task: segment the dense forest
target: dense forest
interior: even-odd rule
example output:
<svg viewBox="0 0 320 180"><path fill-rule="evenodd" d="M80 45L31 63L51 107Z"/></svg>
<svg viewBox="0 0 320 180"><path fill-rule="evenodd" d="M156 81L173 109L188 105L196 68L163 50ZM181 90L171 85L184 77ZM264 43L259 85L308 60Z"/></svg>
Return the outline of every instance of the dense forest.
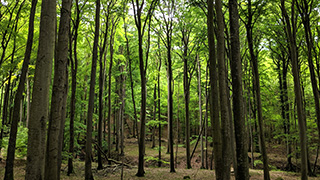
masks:
<svg viewBox="0 0 320 180"><path fill-rule="evenodd" d="M93 179L135 179L144 176L148 179L215 179L220 180L235 179L239 180L254 179L316 179L320 174L319 156L320 130L320 1L308 0L119 0L1 0L0 11L0 177L6 180L19 179Z"/></svg>

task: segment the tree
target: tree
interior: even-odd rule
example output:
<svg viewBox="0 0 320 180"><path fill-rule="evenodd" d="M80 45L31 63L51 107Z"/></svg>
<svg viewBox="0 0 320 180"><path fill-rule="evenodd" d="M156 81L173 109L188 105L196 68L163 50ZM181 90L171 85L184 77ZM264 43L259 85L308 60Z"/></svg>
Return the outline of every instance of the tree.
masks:
<svg viewBox="0 0 320 180"><path fill-rule="evenodd" d="M100 19L100 0L96 0L96 4L95 25L95 33L94 38L93 51L91 73L90 85L89 96L88 110L87 117L87 124L86 143L86 147L85 168L85 179L88 180L93 180L93 178L91 166L92 156L91 158L92 150L92 122L94 107L95 86L96 74L96 70L98 54L98 43L99 39Z"/></svg>
<svg viewBox="0 0 320 180"><path fill-rule="evenodd" d="M5 179L12 180L14 179L14 172L13 172L15 153L16 140L18 125L19 117L21 112L19 111L22 101L23 97L23 91L25 87L25 83L27 75L29 62L30 60L31 53L33 40L34 28L34 19L36 8L37 0L33 0L30 12L29 22L28 37L27 44L25 52L25 55L22 68L20 80L14 101L14 112L20 112L20 113L15 113L13 114L12 118L12 122L10 132L10 136L7 155L5 171Z"/></svg>
<svg viewBox="0 0 320 180"><path fill-rule="evenodd" d="M219 117L219 96L218 81L218 77L216 61L216 52L215 48L214 29L214 7L213 0L208 0L207 5L207 31L208 35L209 57L210 80L210 112L211 124L213 132L213 136L216 137L213 141L213 150L214 162L216 174L216 179L220 179L223 166L223 162L221 154L222 154L222 144L221 129Z"/></svg>
<svg viewBox="0 0 320 180"><path fill-rule="evenodd" d="M239 18L237 0L229 0L229 16L230 20L231 50L231 57L230 59L232 78L233 106L234 124L236 143L237 166L236 169L236 179L243 180L249 179L249 173L247 149L246 136L246 130L245 121L243 97L242 84L242 69L240 53L239 28Z"/></svg>
<svg viewBox="0 0 320 180"><path fill-rule="evenodd" d="M173 90L172 83L173 85L172 68L172 40L173 24L173 20L175 13L175 1L164 1L159 5L160 11L162 15L162 20L164 21L164 25L160 25L160 31L165 33L165 37L158 33L161 38L161 39L167 50L167 62L168 84L168 123L169 141L168 141L170 153L170 172L175 172L174 163L174 159L173 138L173 127L172 129L173 123Z"/></svg>
<svg viewBox="0 0 320 180"><path fill-rule="evenodd" d="M65 116L65 110L66 106L65 102L64 97L66 93L67 85L67 65L69 54L68 48L69 44L70 21L71 11L71 7L72 3L71 0L62 0L62 8L59 29L57 49L57 55L55 59L54 68L54 77L52 93L51 108L48 131L47 144L46 154L45 161L45 179L59 179L60 175L59 162L59 145L62 140L62 135L60 135L61 131L61 124L63 124L63 119Z"/></svg>
<svg viewBox="0 0 320 180"><path fill-rule="evenodd" d="M72 156L68 158L68 170L67 174L70 175L73 171L73 167L74 147L74 123L76 107L76 95L77 83L78 63L77 49L78 41L78 33L80 22L80 9L79 2L80 1L76 0L76 5L75 9L76 15L72 32L72 34L70 34L70 41L69 39L70 47L69 45L70 50L71 78L71 90L70 111L70 124L69 122L70 137L69 152ZM73 51L73 56L75 57L72 57L72 49ZM72 41L73 43L73 50L72 47ZM74 42L71 40L74 39ZM82 9L84 6L83 4Z"/></svg>
<svg viewBox="0 0 320 180"><path fill-rule="evenodd" d="M139 156L138 171L136 175L136 176L140 177L144 176L144 164L145 142L145 134L146 112L146 71L148 59L148 55L146 55L146 59L144 63L143 52L143 37L148 20L150 24L151 17L154 11L154 9L157 3L157 0L152 0L152 1L148 10L147 11L146 17L143 23L141 18L144 5L144 2L140 3L139 0L133 1L135 0L132 0L133 7L134 13L135 24L137 28L138 33L139 49L139 64L141 83L141 114L140 127L139 148Z"/></svg>
<svg viewBox="0 0 320 180"><path fill-rule="evenodd" d="M294 88L297 107L298 120L299 126L300 145L301 151L301 179L303 180L307 180L308 178L307 173L308 175L307 160L307 145L306 126L305 111L304 113L303 106L302 95L301 90L299 73L298 68L297 48L296 39L296 32L295 21L294 0L293 1L291 5L291 22L286 9L285 4L285 0L281 0L281 9L286 25L286 30L290 44L289 48L290 52L292 68L292 71L294 79Z"/></svg>
<svg viewBox="0 0 320 180"><path fill-rule="evenodd" d="M317 85L318 83L316 77L314 64L313 60L314 48L314 42L313 35L311 30L310 19L311 12L313 11L314 2L309 0L302 0L299 4L298 0L296 0L297 8L298 10L304 26L305 37L307 45L308 65L309 69L312 88L314 98L316 115L317 120L318 134L320 139L320 105L319 101L320 99L319 90ZM309 174L312 174L311 169L309 169Z"/></svg>
<svg viewBox="0 0 320 180"><path fill-rule="evenodd" d="M268 158L266 150L265 141L265 136L263 126L262 106L260 88L260 81L258 67L258 59L256 54L255 53L253 39L253 28L255 24L257 21L257 19L261 14L263 6L264 1L260 1L254 2L257 7L253 10L252 6L252 1L248 0L247 7L246 19L245 26L247 34L247 38L249 51L251 60L253 76L254 80L255 96L257 104L258 116L258 122L259 132L260 142L263 160L264 174L264 178L267 180L271 179L270 178L268 162ZM255 15L259 16L255 17L256 19L254 19L254 14Z"/></svg>
<svg viewBox="0 0 320 180"><path fill-rule="evenodd" d="M110 36L110 44L109 42L110 50L110 60L108 78L108 119L108 155L109 159L111 156L111 106L111 76L113 63L114 49L114 37L116 32L116 28L118 23L119 18L115 19L113 17L112 22L112 26Z"/></svg>
<svg viewBox="0 0 320 180"><path fill-rule="evenodd" d="M200 128L199 133L200 131L201 147L201 169L202 169L206 168L204 166L204 156L203 139L203 135L202 131L204 124L203 126L202 117L202 100L201 83L201 68L200 61L198 53L196 56L198 69L198 89L199 105L199 114Z"/></svg>
<svg viewBox="0 0 320 180"><path fill-rule="evenodd" d="M230 165L231 167L230 156L231 153L230 148L231 139L230 128L230 124L228 107L227 88L225 60L225 55L224 53L225 49L224 26L225 28L223 17L221 0L216 0L216 5L215 7L217 15L217 59L218 63L219 83L219 91L220 105L221 127L221 132L223 141L222 142L222 154L221 154L223 161L222 171L217 173L217 179L230 179Z"/></svg>
<svg viewBox="0 0 320 180"><path fill-rule="evenodd" d="M98 132L98 146L102 148L102 141L103 133L102 133L104 117L104 103L103 101L104 97L104 92L106 68L106 54L103 54L108 52L106 51L107 45L107 41L109 26L109 21L111 8L116 4L112 1L111 0L107 6L105 29L103 43L102 47L100 47L100 53L99 64L100 68L99 73L99 113ZM99 150L98 152L98 168L96 169L100 170L103 169L102 162L101 152ZM108 146L109 149L112 146ZM110 78L110 73L109 76ZM109 96L111 99L110 95Z"/></svg>
<svg viewBox="0 0 320 180"><path fill-rule="evenodd" d="M27 162L26 169L26 179L44 179L44 158L45 148L44 148L46 133L46 123L48 118L49 96L49 91L51 79L52 67L52 62L54 53L55 37L56 11L56 2L48 0L43 0L41 8L40 29L38 52L35 72L31 106L30 111L30 116L28 136Z"/></svg>

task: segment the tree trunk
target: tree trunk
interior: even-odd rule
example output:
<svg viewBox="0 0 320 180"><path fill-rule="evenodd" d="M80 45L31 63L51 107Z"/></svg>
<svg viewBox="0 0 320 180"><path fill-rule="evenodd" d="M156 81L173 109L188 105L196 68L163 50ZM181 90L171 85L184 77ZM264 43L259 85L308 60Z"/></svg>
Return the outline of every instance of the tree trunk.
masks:
<svg viewBox="0 0 320 180"><path fill-rule="evenodd" d="M200 128L199 132L202 132L202 129L204 125L203 126L202 119L202 100L201 96L202 98L201 85L201 68L200 63L199 56L198 54L196 55L198 70L198 89L199 105L199 116ZM201 153L201 167L199 168L203 169L205 168L204 163L205 165L204 158L204 154L203 139L203 135L204 134L200 133Z"/></svg>
<svg viewBox="0 0 320 180"><path fill-rule="evenodd" d="M190 148L190 125L189 110L190 92L190 84L188 74L188 58L187 60L188 52L188 38L183 33L183 38L184 50L183 54L184 68L184 75L183 80L184 90L185 108L185 136L186 150L187 168L188 169L193 168L191 167Z"/></svg>
<svg viewBox="0 0 320 180"><path fill-rule="evenodd" d="M91 159L92 149L92 122L94 106L95 87L96 71L97 62L98 54L98 45L99 37L100 17L100 0L96 0L96 5L95 26L95 31L93 49L93 54L91 72L90 88L89 95L88 111L87 116L87 124L86 143L86 147L85 168L85 179L87 180L91 180L93 179L92 170L92 162L91 164L92 158Z"/></svg>
<svg viewBox="0 0 320 180"><path fill-rule="evenodd" d="M227 86L225 60L225 47L224 28L224 24L221 0L216 0L215 8L217 15L217 56L219 72L219 88L220 102L221 124L222 129L221 130L223 142L222 140L222 154L223 163L221 172L216 171L217 175L217 179L230 179L230 164L231 166L230 158L231 154L230 147L231 139L229 114L228 107Z"/></svg>
<svg viewBox="0 0 320 180"><path fill-rule="evenodd" d="M48 118L49 96L49 91L51 82L52 66L52 62L54 54L55 39L56 21L56 1L43 0L41 8L40 29L38 52L35 71L31 105L29 126L28 137L27 160L26 171L25 179L44 179L44 165L45 151L46 123Z"/></svg>
<svg viewBox="0 0 320 180"><path fill-rule="evenodd" d="M306 126L305 111L304 113L303 107L302 96L300 82L298 66L297 48L296 41L296 29L295 25L290 23L290 20L285 7L285 3L284 0L281 0L281 6L282 14L285 20L286 24L286 28L288 35L288 39L290 43L291 60L292 66L292 71L294 78L294 88L296 100L299 128L300 143L301 153L301 179L303 180L307 180L308 178L307 155L307 145ZM295 22L294 2L293 0L291 8L292 13L291 22Z"/></svg>
<svg viewBox="0 0 320 180"><path fill-rule="evenodd" d="M28 75L28 67L31 55L32 45L33 41L34 27L34 19L36 8L37 0L33 0L30 12L28 32L27 46L25 51L25 55L21 72L20 80L14 101L14 112L19 112L18 109L22 105L24 86L25 88L25 82ZM15 150L16 144L16 140L18 125L18 119L19 113L13 113L10 134L8 149L7 156L5 171L5 179L9 180L13 180L14 178L14 174L13 170L14 164ZM28 115L29 113L27 111L27 122L28 120ZM22 113L20 110L20 117ZM28 100L28 94L27 96L27 102ZM0 148L1 150L1 146L0 144Z"/></svg>
<svg viewBox="0 0 320 180"><path fill-rule="evenodd" d="M173 142L174 144L173 137L173 96L172 98L173 90L172 85L173 81L172 74L172 68L171 49L171 35L168 35L167 33L167 43L168 69L168 108L169 112L168 113L169 129L169 133L170 159L170 172L175 172L174 163L174 155Z"/></svg>
<svg viewBox="0 0 320 180"><path fill-rule="evenodd" d="M113 55L114 51L113 47L115 31L116 22L112 18L112 26L110 38L110 44L109 42L110 50L110 60L108 76L108 118L107 116L108 122L108 158L112 157L111 156L111 107L112 109L111 102L111 77L113 62ZM112 162L108 162L109 164ZM115 121L115 118L114 119Z"/></svg>
<svg viewBox="0 0 320 180"><path fill-rule="evenodd" d="M154 84L154 95L153 100L154 98L153 111L153 120L156 121L156 116L157 102L156 100L157 96L157 92L156 94L157 90L157 84ZM152 127L152 147L150 148L155 148L155 131L156 127L154 124Z"/></svg>
<svg viewBox="0 0 320 180"><path fill-rule="evenodd" d="M107 14L106 25L104 36L103 43L102 47L100 48L99 67L99 111L98 130L98 139L97 137L99 147L103 148L102 144L103 138L103 123L105 118L104 115L104 101L103 103L104 97L105 77L106 77L105 73L106 71L105 69L106 65L105 61L103 57L106 56L107 38L108 31L109 27L108 22L109 24L109 14ZM103 169L101 152L99 150L98 153L98 165L97 169L99 170Z"/></svg>
<svg viewBox="0 0 320 180"><path fill-rule="evenodd" d="M301 5L299 7L299 5L298 1L296 1L299 12L302 19L302 22L304 26L305 36L307 45L308 53L308 65L310 73L310 76L313 93L314 98L316 115L317 119L318 135L320 139L320 115L319 90L317 85L318 83L316 78L315 69L313 62L313 55L314 45L311 28L310 25L310 15L313 7L309 7L309 2L306 1L308 0L303 0ZM312 173L309 170L309 174Z"/></svg>
<svg viewBox="0 0 320 180"><path fill-rule="evenodd" d="M213 151L215 170L216 175L216 179L222 179L223 163L224 163L221 154L222 156L222 143L221 130L219 116L219 97L218 80L218 76L216 58L215 46L214 33L214 25L213 27L214 21L213 17L214 15L214 7L213 0L208 0L208 4L207 9L208 10L207 23L209 54L209 58L210 80L210 88L211 86L210 95L210 110L211 124L213 131L213 136L215 137L213 140Z"/></svg>
<svg viewBox="0 0 320 180"><path fill-rule="evenodd" d="M159 60L158 75L157 80L158 78L158 88L157 86L158 94L158 113L159 129L159 154L158 167L161 167L161 138L162 134L161 133L161 127L162 129L161 122L161 106L160 102L161 98L160 89L160 78L161 62L161 54L159 51ZM160 46L159 39L158 40L158 48L160 51Z"/></svg>
<svg viewBox="0 0 320 180"><path fill-rule="evenodd" d="M240 53L239 28L239 18L238 5L236 0L229 0L229 8L230 24L231 46L231 57L230 59L232 80L233 98L233 109L234 125L236 144L236 156L237 160L236 175L236 179L241 180L249 180L249 172L247 148L246 134L247 132L245 122L244 105L243 100L244 100L243 96L242 83L242 69Z"/></svg>
<svg viewBox="0 0 320 180"><path fill-rule="evenodd" d="M208 127L209 129L208 124L208 108L209 110L208 102L209 98L208 89L208 68L209 64L207 64L206 71L206 76L205 93L205 100L206 104L205 115L205 168L207 169L209 168L208 163Z"/></svg>
<svg viewBox="0 0 320 180"><path fill-rule="evenodd" d="M136 106L134 92L134 84L132 74L132 60L130 56L131 55L129 45L129 40L127 34L127 26L125 23L124 28L125 26L125 32L126 44L127 52L129 67L129 74L130 78L131 94L132 101L134 112L133 129L133 137L139 136L138 129L137 114L136 110ZM138 140L140 139L138 138L137 138Z"/></svg>
<svg viewBox="0 0 320 180"><path fill-rule="evenodd" d="M148 56L150 44L150 25L151 17L157 1L153 0L152 1L149 8L147 15L147 17L149 21L148 46L146 54L146 63L144 62L143 53L143 36L147 20L145 21L143 25L142 24L141 15L142 17L142 9L144 4L143 3L140 5L138 0L136 2L132 1L134 12L135 24L137 28L138 34L139 64L141 83L141 112L140 119L141 117L140 124L140 135L138 143L139 143L138 171L136 175L136 176L140 177L144 176L145 172L144 171L144 166L145 144L145 134L146 112L146 100L147 96L146 81L146 72L148 61Z"/></svg>
<svg viewBox="0 0 320 180"><path fill-rule="evenodd" d="M260 149L262 153L263 164L264 176L265 179L268 180L270 179L268 160L265 143L265 137L263 125L262 106L260 94L260 82L258 68L258 61L256 56L254 53L253 37L252 36L253 24L252 20L253 16L251 5L251 0L249 0L248 3L248 22L246 23L247 37L252 66L253 75L254 79L255 91L257 105L258 115L258 120L259 136L260 136L259 140L260 144Z"/></svg>
<svg viewBox="0 0 320 180"><path fill-rule="evenodd" d="M70 25L71 9L72 4L71 0L62 0L62 9L66 10L61 12L57 49L57 58L55 58L54 69L54 76L52 92L51 109L49 121L47 143L46 155L45 160L45 179L59 179L60 175L59 162L59 144L61 140L58 138L63 138L63 134L60 134L61 130L61 125L65 116L66 101L64 97L66 93L65 89L67 88L67 71L68 53Z"/></svg>
<svg viewBox="0 0 320 180"><path fill-rule="evenodd" d="M27 100L26 107L26 127L28 128L29 121L30 117L30 85L29 74L29 70L26 75L26 102Z"/></svg>
<svg viewBox="0 0 320 180"><path fill-rule="evenodd" d="M80 13L79 2L80 1L76 0L76 16L74 28L74 35L70 37L74 39L74 43L73 52L74 58L72 62L72 57L70 58L71 62L71 76L72 81L71 88L70 112L70 121L69 126L70 133L69 152L71 155L68 159L68 170L67 175L69 175L74 172L73 171L73 167L74 149L74 123L76 103L76 99L77 79L78 63L77 52L78 32L80 21ZM70 48L72 45L72 40L70 40Z"/></svg>

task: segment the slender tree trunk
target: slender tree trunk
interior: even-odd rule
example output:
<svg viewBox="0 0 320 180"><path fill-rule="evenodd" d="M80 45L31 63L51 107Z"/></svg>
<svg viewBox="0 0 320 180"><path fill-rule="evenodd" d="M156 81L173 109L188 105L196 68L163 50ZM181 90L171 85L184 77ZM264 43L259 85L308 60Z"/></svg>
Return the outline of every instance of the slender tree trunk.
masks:
<svg viewBox="0 0 320 180"><path fill-rule="evenodd" d="M49 90L51 81L52 67L52 62L54 54L55 39L56 19L56 1L42 0L40 24L39 46L38 52L35 72L34 79L34 83L32 95L32 100L30 112L30 116L28 136L27 161L26 170L26 179L44 179L44 163L46 128L46 123L48 118L49 96Z"/></svg>
<svg viewBox="0 0 320 180"><path fill-rule="evenodd" d="M135 24L137 28L138 33L139 65L140 74L141 82L141 112L140 119L141 117L140 124L140 134L138 144L139 142L138 171L136 175L136 176L140 177L144 176L145 172L144 171L144 166L145 144L145 133L146 113L146 100L147 96L146 81L146 73L148 61L148 56L150 44L150 24L152 14L156 4L157 4L157 1L153 0L152 1L149 8L145 22L142 25L141 15L142 17L142 9L144 5L143 3L140 5L138 0L136 2L132 1L134 12ZM149 23L148 42L147 48L146 55L146 63L144 62L143 53L143 38L145 27L148 19Z"/></svg>
<svg viewBox="0 0 320 180"><path fill-rule="evenodd" d="M168 108L169 112L168 113L169 129L169 133L170 159L170 172L175 172L174 163L174 155L173 142L174 144L173 137L173 96L172 98L173 90L172 85L173 81L172 74L172 68L171 49L171 39L170 40L168 35L167 37L167 41L168 49L167 47L168 59L168 102ZM171 38L171 36L169 37Z"/></svg>
<svg viewBox="0 0 320 180"><path fill-rule="evenodd" d="M286 28L288 35L288 39L290 43L290 51L292 67L292 71L294 78L294 88L296 100L297 108L298 119L299 129L300 142L301 154L301 178L302 180L306 180L308 179L307 154L307 143L306 128L306 124L305 113L303 109L302 94L301 90L299 73L298 66L297 48L296 41L296 28L294 24L295 22L294 16L295 18L294 5L294 0L292 3L291 9L292 13L291 20L291 23L285 7L285 1L281 0L281 6L282 14L285 20L286 24Z"/></svg>
<svg viewBox="0 0 320 180"><path fill-rule="evenodd" d="M197 58L198 74L198 89L199 105L199 117L200 127L200 131L198 132L201 132L204 125L203 126L202 119L202 100L201 83L201 68L200 64L199 55L197 54L196 60ZM199 168L203 169L205 168L204 155L203 139L203 135L204 134L200 133L201 149L201 167Z"/></svg>
<svg viewBox="0 0 320 180"><path fill-rule="evenodd" d="M233 100L233 109L234 125L236 144L236 156L237 160L236 175L236 179L241 180L248 180L249 178L248 153L247 155L246 129L244 109L242 83L242 69L240 53L239 28L239 18L238 5L236 0L229 0L230 31L231 37L231 59L230 59L232 78Z"/></svg>
<svg viewBox="0 0 320 180"><path fill-rule="evenodd" d="M207 64L206 69L206 76L205 93L206 108L205 113L205 168L207 169L209 168L208 163L208 146L209 148L208 143L208 112L209 108L208 103L209 98L208 89L208 68L209 64Z"/></svg>
<svg viewBox="0 0 320 180"><path fill-rule="evenodd" d="M99 37L100 17L100 0L96 0L96 5L95 26L95 31L93 49L93 54L91 72L90 88L89 97L88 109L87 118L87 124L86 143L86 147L85 168L85 179L87 180L91 180L93 179L92 170L92 162L91 164L92 158L91 159L92 149L92 122L94 106L95 87L96 71L97 62L98 54L98 45Z"/></svg>
<svg viewBox="0 0 320 180"><path fill-rule="evenodd" d="M19 112L18 109L22 104L24 87L25 87L25 83L28 71L28 67L31 55L32 45L33 41L34 25L34 19L36 8L37 0L33 0L32 3L29 20L28 34L27 45L25 52L25 56L21 72L20 80L14 101L14 112ZM15 150L16 144L16 140L18 125L18 119L19 113L13 113L10 134L8 149L6 162L5 173L5 179L9 180L13 180L14 178L14 174L13 170L14 164ZM20 110L20 115L21 117L22 113ZM0 144L0 148L1 150L1 146Z"/></svg>
<svg viewBox="0 0 320 180"><path fill-rule="evenodd" d="M183 80L184 86L184 90L185 108L185 133L186 153L187 165L187 169L193 168L191 167L190 148L190 125L189 110L190 92L190 87L188 73L188 59L187 61L188 49L187 44L188 38L185 36L183 36L184 50L183 54L184 68L184 76Z"/></svg>
<svg viewBox="0 0 320 180"><path fill-rule="evenodd" d="M160 102L161 104L160 100L161 96L160 91L160 78L161 62L161 53L159 53L159 60L158 75L157 80L158 78L158 84L157 88L158 92L158 101L157 99L158 105L158 113L159 129L159 154L158 167L161 167L161 138L162 134L161 133L162 124L161 126L161 109ZM160 51L160 47L159 38L158 40L158 47Z"/></svg>
<svg viewBox="0 0 320 180"><path fill-rule="evenodd" d="M120 123L119 121L120 129L120 155L123 156L124 156L124 123L125 119L124 115L125 107L125 81L126 79L124 74L125 70L125 65L121 65L120 68L120 74L121 72L120 79L121 83L120 84L120 88L119 90L121 95L120 98L120 119L119 117Z"/></svg>
<svg viewBox="0 0 320 180"><path fill-rule="evenodd" d="M248 12L249 16L248 17L248 21L246 25L247 35L249 50L251 58L252 68L253 73L256 97L258 114L258 122L259 134L260 138L259 139L260 145L260 149L262 153L264 176L265 179L268 180L270 179L268 160L266 149L265 140L264 128L263 127L262 104L260 94L260 82L258 68L258 61L256 56L254 53L254 49L252 33L253 27L252 28L253 23L252 21L253 15L251 5L251 0L249 0L248 3Z"/></svg>
<svg viewBox="0 0 320 180"><path fill-rule="evenodd" d="M217 172L217 179L230 179L230 168L231 164L230 159L231 154L230 147L231 139L229 113L228 108L227 85L226 77L225 54L224 55L225 48L224 25L221 0L217 0L215 5L217 16L217 56L219 72L219 88L220 102L221 124L222 129L221 130L223 142L222 140L222 154L223 163L221 172Z"/></svg>
<svg viewBox="0 0 320 180"><path fill-rule="evenodd" d="M30 85L29 74L29 70L26 75L26 102L27 100L26 107L26 127L28 128L29 121L30 117ZM31 14L30 15L31 17Z"/></svg>
<svg viewBox="0 0 320 180"><path fill-rule="evenodd" d="M105 118L104 115L104 101L103 103L104 97L105 77L106 77L105 73L105 69L106 65L104 58L102 58L106 56L107 38L108 31L109 27L108 25L109 21L109 13L107 16L106 25L103 42L103 44L100 50L99 65L99 110L98 130L98 144L102 149L103 133L103 123ZM98 153L98 165L97 169L99 170L103 169L101 152L99 150Z"/></svg>
<svg viewBox="0 0 320 180"><path fill-rule="evenodd" d="M157 96L157 92L156 94L157 90L157 84L154 84L154 95L153 100L154 98L153 113L153 120L156 121L156 116L157 102L156 100ZM150 148L155 148L155 132L156 126L153 125L152 128L152 147Z"/></svg>
<svg viewBox="0 0 320 180"><path fill-rule="evenodd" d="M177 133L176 149L175 163L175 167L177 168L177 164L178 150L178 146L180 141L179 138L179 132L180 134L179 130L180 122L179 116L180 112L180 100L179 96L180 98L179 94L180 90L179 81L178 83L177 98L177 106L178 104L177 113L177 128L176 135Z"/></svg>
<svg viewBox="0 0 320 180"><path fill-rule="evenodd" d="M110 60L108 76L108 118L107 116L108 122L108 158L112 157L111 156L111 107L112 109L111 102L111 77L113 62L113 58L114 50L113 45L114 41L115 29L116 23L113 18L112 22L112 26L110 38L110 44L109 42L110 50ZM115 121L115 118L114 119ZM110 162L109 163L110 165Z"/></svg>
<svg viewBox="0 0 320 180"><path fill-rule="evenodd" d="M133 130L133 137L139 136L138 129L137 123L138 125L137 118L136 105L135 101L134 90L134 84L132 74L132 60L130 56L132 54L130 53L129 40L127 34L127 26L125 23L124 28L125 26L125 32L126 44L127 52L129 67L130 87L131 85L131 96L133 105L134 113ZM137 139L139 139L138 137Z"/></svg>
<svg viewBox="0 0 320 180"><path fill-rule="evenodd" d="M213 136L215 137L213 140L213 152L215 169L216 179L222 179L223 163L224 163L221 155L222 153L222 143L221 130L219 116L219 97L218 80L218 76L216 58L215 46L214 33L213 18L214 14L213 12L214 8L213 0L208 0L207 5L208 3L207 9L208 7L207 25L208 37L209 52L209 56L210 82L211 91L210 96L210 110L211 124L213 131Z"/></svg>
<svg viewBox="0 0 320 180"><path fill-rule="evenodd" d="M71 60L71 76L72 81L71 88L70 112L70 122L69 126L70 133L69 152L72 156L68 158L68 170L67 174L69 175L74 172L73 171L73 167L74 149L74 123L76 103L76 99L77 79L78 63L77 52L78 32L80 21L80 13L79 2L80 1L76 0L76 18L74 28L74 33L73 40L74 38L73 51L74 58L72 62L72 57L70 58ZM72 42L70 39L70 47L72 46Z"/></svg>

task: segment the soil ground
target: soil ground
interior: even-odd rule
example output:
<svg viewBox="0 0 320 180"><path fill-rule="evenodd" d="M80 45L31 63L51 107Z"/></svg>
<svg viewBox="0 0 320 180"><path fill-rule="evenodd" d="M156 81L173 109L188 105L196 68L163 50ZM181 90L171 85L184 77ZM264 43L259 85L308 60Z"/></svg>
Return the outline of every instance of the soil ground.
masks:
<svg viewBox="0 0 320 180"><path fill-rule="evenodd" d="M169 173L169 154L166 154L167 147L162 149L162 157L164 161L161 168L157 167L158 164L156 159L158 156L158 148L151 149L151 141L146 141L146 148L145 177L141 178L136 177L135 175L137 171L138 159L138 145L136 139L125 139L125 156L119 156L114 153L112 159L129 164L131 167L123 166L123 179L127 180L131 180L137 179L141 180L146 179L160 180L167 179L169 180L182 179L186 178L202 180L209 179L214 179L214 171L212 170L200 169L201 165L201 152L199 147L196 149L195 154L192 159L192 169L186 169L185 153L185 149L182 144L178 146L176 169L176 173ZM300 175L299 172L290 172L282 171L286 164L286 159L285 146L268 144L268 154L271 170L271 179L278 180L289 180L300 179ZM107 162L104 162L104 170L96 170L97 162L92 162L94 178L100 180L107 179L116 180L121 179L122 166L120 165L113 164L109 166ZM80 179L84 179L84 162L78 159L74 161L74 173L67 177L67 164L62 165L61 179L69 179L73 180ZM15 161L15 179L19 180L24 179L25 169L25 159L20 159ZM250 175L252 180L263 180L262 164L258 164L252 169L250 169ZM4 159L0 163L0 179L3 179L5 166ZM319 167L317 177L312 177L308 179L315 180L320 180ZM212 147L208 147L208 157L211 157ZM256 153L254 155L256 160L261 159L260 154ZM208 168L210 169L210 158L208 158ZM164 140L161 145L167 145ZM232 179L235 179L233 174L231 174ZM174 150L176 155L176 144ZM294 158L292 162L297 162ZM193 151L194 144L193 143L192 148ZM247 156L251 156L250 152ZM251 162L249 167L252 167Z"/></svg>

